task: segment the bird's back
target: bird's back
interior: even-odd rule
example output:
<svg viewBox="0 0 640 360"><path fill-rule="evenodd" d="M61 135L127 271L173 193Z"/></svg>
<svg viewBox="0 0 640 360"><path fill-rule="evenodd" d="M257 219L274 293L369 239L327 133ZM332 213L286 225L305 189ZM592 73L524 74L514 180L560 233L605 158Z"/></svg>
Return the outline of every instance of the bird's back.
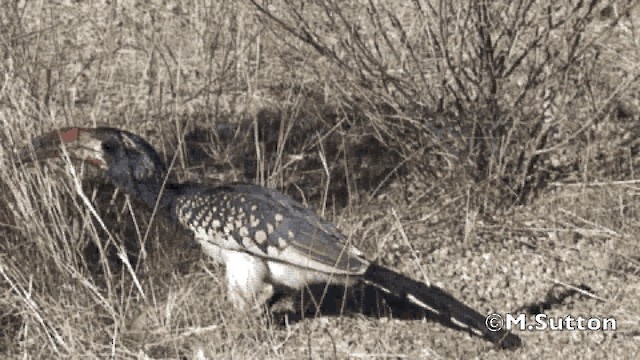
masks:
<svg viewBox="0 0 640 360"><path fill-rule="evenodd" d="M345 242L345 238L332 224L318 216L315 212L289 197L275 190L251 184L231 184L223 186L184 186L177 197L174 214L180 223L194 232L200 241L205 240L226 250L244 251L253 255L315 271L343 275L362 275L369 263L360 256L360 252Z"/></svg>

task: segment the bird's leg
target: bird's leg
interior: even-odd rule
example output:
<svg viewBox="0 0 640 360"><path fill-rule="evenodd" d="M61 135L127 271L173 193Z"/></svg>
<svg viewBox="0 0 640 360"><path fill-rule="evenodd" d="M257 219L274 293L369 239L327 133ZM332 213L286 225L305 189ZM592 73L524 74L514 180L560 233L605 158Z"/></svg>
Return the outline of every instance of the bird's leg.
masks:
<svg viewBox="0 0 640 360"><path fill-rule="evenodd" d="M266 281L268 277L268 268L263 260L250 255L244 252L236 251L228 251L225 255L226 271L229 299L235 308L242 310L257 309L262 309L263 305L274 295L274 289L272 285Z"/></svg>

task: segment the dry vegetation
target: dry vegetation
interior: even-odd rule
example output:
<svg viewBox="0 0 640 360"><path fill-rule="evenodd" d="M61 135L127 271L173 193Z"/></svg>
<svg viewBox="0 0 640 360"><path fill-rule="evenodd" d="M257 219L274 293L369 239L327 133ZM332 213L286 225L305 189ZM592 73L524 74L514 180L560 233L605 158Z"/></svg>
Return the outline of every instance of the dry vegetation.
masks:
<svg viewBox="0 0 640 360"><path fill-rule="evenodd" d="M464 0L370 1L179 1L4 1L0 2L0 80L1 162L0 186L0 356L28 358L428 358L601 357L636 358L640 356L640 259L637 239L640 232L640 181L636 172L640 161L640 27L638 6L634 0L498 1ZM311 318L284 327L273 324L268 316L250 317L233 312L224 296L221 270L205 259L187 235L101 181L98 173L62 162L19 168L14 151L42 131L69 125L99 125L118 126L143 135L162 151L177 178L204 181L250 180L276 187L309 203L331 219L372 258L420 279L424 274L481 312L517 312L549 301L549 316L614 316L618 321L617 332L521 332L524 348L504 353L482 340L432 322L365 317L357 314ZM590 291L571 291L584 284Z"/></svg>

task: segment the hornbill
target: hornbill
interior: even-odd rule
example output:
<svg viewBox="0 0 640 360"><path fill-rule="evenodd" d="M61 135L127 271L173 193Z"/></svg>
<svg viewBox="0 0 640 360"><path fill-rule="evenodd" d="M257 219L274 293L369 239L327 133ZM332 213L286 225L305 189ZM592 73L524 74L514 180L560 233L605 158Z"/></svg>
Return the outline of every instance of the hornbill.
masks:
<svg viewBox="0 0 640 360"><path fill-rule="evenodd" d="M521 338L505 330L490 331L485 323L486 317L462 303L438 287L419 282L381 265L368 261L359 250L350 244L335 226L295 200L273 189L255 185L238 183L222 185L186 184L167 181L167 168L159 155L147 141L131 132L107 127L90 128L72 127L53 131L33 139L31 145L22 149L20 155L23 162L62 156L64 148L71 159L84 161L105 171L108 179L135 199L164 214L192 232L206 254L225 266L229 301L237 308L242 309L263 305L276 293L300 291L307 286L319 284L336 284L346 286L365 283L423 309L460 327L466 328L504 348L515 348L521 346Z"/></svg>

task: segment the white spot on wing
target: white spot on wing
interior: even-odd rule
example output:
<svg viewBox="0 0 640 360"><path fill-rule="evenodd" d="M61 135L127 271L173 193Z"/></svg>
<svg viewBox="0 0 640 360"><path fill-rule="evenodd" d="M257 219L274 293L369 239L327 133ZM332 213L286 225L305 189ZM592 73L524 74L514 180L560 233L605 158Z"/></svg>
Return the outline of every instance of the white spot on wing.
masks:
<svg viewBox="0 0 640 360"><path fill-rule="evenodd" d="M256 232L255 235L256 242L260 244L264 243L267 239L267 234L262 230L260 230Z"/></svg>

